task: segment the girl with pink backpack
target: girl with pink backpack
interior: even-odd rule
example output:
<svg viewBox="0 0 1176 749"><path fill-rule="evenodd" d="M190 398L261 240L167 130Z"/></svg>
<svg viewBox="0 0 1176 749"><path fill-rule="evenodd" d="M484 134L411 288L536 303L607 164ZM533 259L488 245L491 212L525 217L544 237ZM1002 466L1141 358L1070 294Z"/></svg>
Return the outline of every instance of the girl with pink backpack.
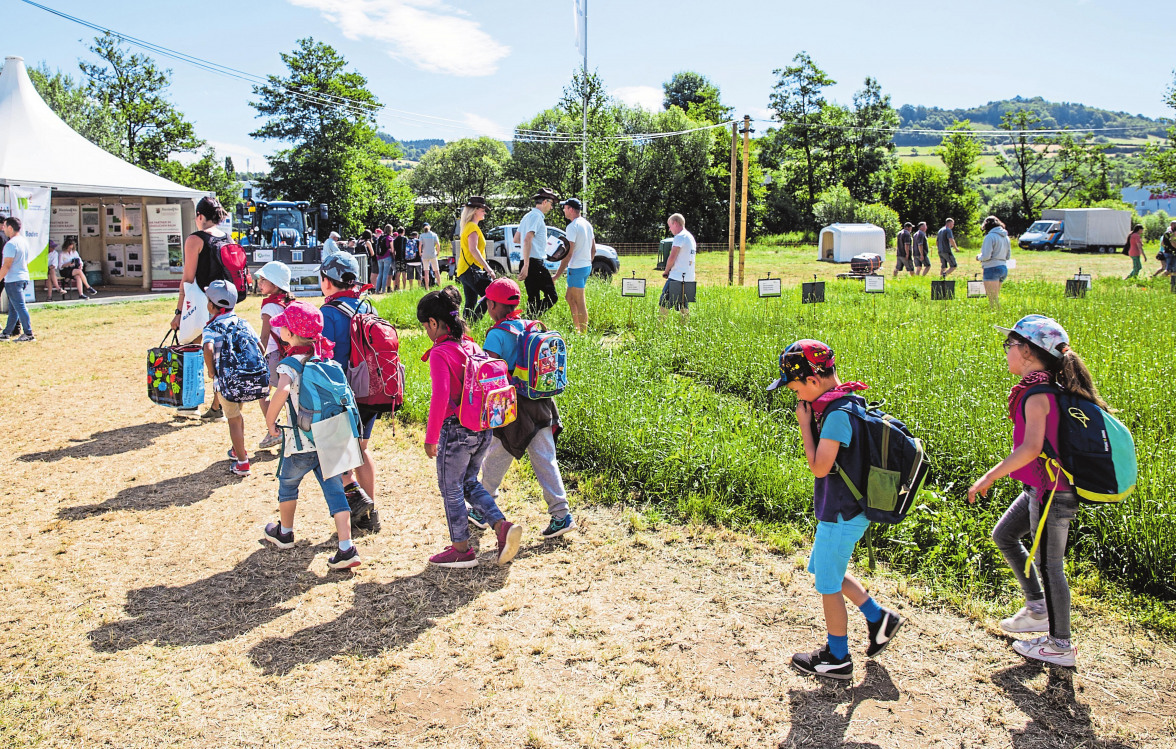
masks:
<svg viewBox="0 0 1176 749"><path fill-rule="evenodd" d="M495 532L498 544L496 563L501 566L511 561L518 552L523 532L521 527L508 522L492 497L478 480L481 465L491 443L493 429L514 419L516 398L504 361L487 356L468 334L468 329L461 313L462 296L453 285L440 290L429 292L418 302L417 317L433 345L421 359L429 363L432 392L425 439L425 453L437 461L438 484L443 498L452 545L428 560L433 565L451 568L477 567L478 558L470 547L467 503L481 514Z"/></svg>

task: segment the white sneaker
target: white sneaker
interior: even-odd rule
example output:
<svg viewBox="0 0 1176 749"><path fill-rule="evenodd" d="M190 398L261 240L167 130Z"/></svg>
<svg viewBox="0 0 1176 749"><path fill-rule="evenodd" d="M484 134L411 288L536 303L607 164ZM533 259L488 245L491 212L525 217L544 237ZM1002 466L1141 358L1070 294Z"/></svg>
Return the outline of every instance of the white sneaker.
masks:
<svg viewBox="0 0 1176 749"><path fill-rule="evenodd" d="M1027 658L1034 659L1065 667L1075 667L1077 647L1066 648L1058 646L1051 636L1047 635L1030 640L1019 640L1013 642L1012 647L1017 653Z"/></svg>
<svg viewBox="0 0 1176 749"><path fill-rule="evenodd" d="M1027 607L1022 607L1014 616L1000 621L1001 629L1009 633L1045 632L1049 630L1049 622L1048 613L1038 615Z"/></svg>

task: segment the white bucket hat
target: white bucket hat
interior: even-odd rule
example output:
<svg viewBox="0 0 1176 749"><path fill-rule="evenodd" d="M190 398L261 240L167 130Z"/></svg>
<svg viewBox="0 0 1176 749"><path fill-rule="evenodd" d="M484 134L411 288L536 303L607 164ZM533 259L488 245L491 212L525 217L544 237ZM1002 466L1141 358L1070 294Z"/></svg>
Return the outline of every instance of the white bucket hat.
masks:
<svg viewBox="0 0 1176 749"><path fill-rule="evenodd" d="M290 268L283 263L276 261L272 261L265 264L257 273L257 278L263 278L273 284L286 293L290 293L291 272Z"/></svg>

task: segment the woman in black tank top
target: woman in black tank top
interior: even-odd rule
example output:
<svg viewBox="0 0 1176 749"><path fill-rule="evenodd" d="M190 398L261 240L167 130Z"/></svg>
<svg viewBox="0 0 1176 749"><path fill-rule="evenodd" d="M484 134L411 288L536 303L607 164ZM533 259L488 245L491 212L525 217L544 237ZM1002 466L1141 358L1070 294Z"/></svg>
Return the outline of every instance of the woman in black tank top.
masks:
<svg viewBox="0 0 1176 749"><path fill-rule="evenodd" d="M227 278L219 259L220 247L231 240L218 226L228 215L215 197L204 197L197 203L195 219L197 230L186 239L184 246L183 275L174 317L171 324L172 330L178 330L180 323L180 312L183 307L185 290L183 284L195 282L201 290L205 290L212 281Z"/></svg>

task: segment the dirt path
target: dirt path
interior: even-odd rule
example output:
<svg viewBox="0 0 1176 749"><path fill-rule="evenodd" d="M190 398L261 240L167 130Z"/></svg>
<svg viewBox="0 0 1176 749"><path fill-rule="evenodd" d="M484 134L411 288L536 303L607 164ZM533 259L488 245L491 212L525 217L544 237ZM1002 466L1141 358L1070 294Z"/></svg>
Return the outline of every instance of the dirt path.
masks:
<svg viewBox="0 0 1176 749"><path fill-rule="evenodd" d="M819 605L801 556L780 558L744 535L707 527L649 527L629 511L572 504L583 530L565 542L541 543L542 501L528 470L511 473L503 509L528 527L524 550L513 565L448 572L427 568L426 557L443 546L447 534L431 466L419 446L420 433L379 424L375 439L385 530L359 542L365 562L356 575L327 572L331 529L318 486L306 483L297 523L300 545L289 553L259 546L259 526L276 515L275 460L263 455L247 480L228 475L226 425L176 420L143 397L143 351L158 341L169 303L41 312L35 319L40 344L0 347L0 434L5 434L0 510L0 746L501 746L1070 747L1173 746L1176 733L1176 654L1171 646L1081 612L1075 617L1082 650L1078 673L1042 668L1016 657L994 627L916 603L900 580L876 577L870 585L911 619L894 645L877 661L866 661L859 617L850 636L857 669L851 687L822 685L789 670L788 656L817 642L822 630ZM251 443L261 436L262 423L255 408L246 412Z"/></svg>

